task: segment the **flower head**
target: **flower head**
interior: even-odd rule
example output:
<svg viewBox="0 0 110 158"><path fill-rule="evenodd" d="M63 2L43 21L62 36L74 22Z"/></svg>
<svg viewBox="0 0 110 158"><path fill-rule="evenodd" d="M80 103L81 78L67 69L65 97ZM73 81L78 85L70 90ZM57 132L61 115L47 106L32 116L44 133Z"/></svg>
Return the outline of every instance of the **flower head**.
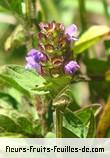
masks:
<svg viewBox="0 0 110 158"><path fill-rule="evenodd" d="M77 71L80 67L76 61L70 61L69 63L65 65L65 72L72 75L73 74Z"/></svg>
<svg viewBox="0 0 110 158"><path fill-rule="evenodd" d="M74 74L79 68L79 66L76 61L72 61L72 50L71 46L72 41L78 40L77 39L75 36L77 29L76 25L73 24L66 28L65 27L63 23L58 23L54 21L51 22L47 23L41 22L39 25L40 30L38 34L38 50L34 49L31 49L27 55L26 59L27 63L26 68L29 69L35 69L38 73L43 74L50 74L50 73L54 75L56 72L56 74L60 74L64 69L66 71L64 72L70 74ZM69 63L65 63L70 60L71 60ZM64 66L65 64L65 68Z"/></svg>
<svg viewBox="0 0 110 158"><path fill-rule="evenodd" d="M69 26L68 26L65 31L65 33L67 36L69 41L74 41L78 39L76 38L75 35L77 31L77 26L73 24Z"/></svg>
<svg viewBox="0 0 110 158"><path fill-rule="evenodd" d="M31 49L26 58L27 63L26 68L29 69L36 69L38 73L41 73L42 68L40 62L44 60L46 59L44 58L46 58L44 54L38 50L35 49Z"/></svg>

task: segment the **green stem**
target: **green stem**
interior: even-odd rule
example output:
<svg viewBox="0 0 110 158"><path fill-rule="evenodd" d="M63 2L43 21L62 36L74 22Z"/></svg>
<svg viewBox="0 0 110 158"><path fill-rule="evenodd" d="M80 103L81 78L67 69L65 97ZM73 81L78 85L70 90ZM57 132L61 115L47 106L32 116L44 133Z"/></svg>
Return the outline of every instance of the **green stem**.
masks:
<svg viewBox="0 0 110 158"><path fill-rule="evenodd" d="M86 0L79 0L79 9L80 19L82 30L83 33L87 28L87 23L86 18L87 20L86 14L87 16L86 11Z"/></svg>
<svg viewBox="0 0 110 158"><path fill-rule="evenodd" d="M36 18L36 11L37 13L36 9L36 5L37 1L36 0L32 0L32 11L31 16L34 21Z"/></svg>
<svg viewBox="0 0 110 158"><path fill-rule="evenodd" d="M32 41L30 37L30 32L31 28L30 30L31 26L31 0L25 0L25 18L26 24L25 22L24 28L26 36L26 45L28 52L32 47Z"/></svg>
<svg viewBox="0 0 110 158"><path fill-rule="evenodd" d="M25 26L26 38L27 36L26 43L27 49L28 51L32 48L34 47L33 40L34 42L33 33L34 33L36 29L35 28L36 13L36 0L25 0L25 8L26 12L25 15L26 21L25 19L26 23Z"/></svg>
<svg viewBox="0 0 110 158"><path fill-rule="evenodd" d="M25 11L26 9L26 13L25 16L26 14L26 19L28 23L28 25L31 25L31 0L25 0L25 9L26 7Z"/></svg>
<svg viewBox="0 0 110 158"><path fill-rule="evenodd" d="M80 22L82 30L81 33L85 32L86 31L88 26L87 25L87 19L86 14L87 16L86 7L86 0L81 0L77 1L79 2L79 10L80 18ZM87 58L89 57L88 50L86 50L84 54L85 54L84 57Z"/></svg>
<svg viewBox="0 0 110 158"><path fill-rule="evenodd" d="M56 112L56 137L58 138L62 138L62 132L63 120L61 112L57 107Z"/></svg>
<svg viewBox="0 0 110 158"><path fill-rule="evenodd" d="M105 14L106 16L106 18L108 22L108 24L110 24L110 20L109 13L108 5L106 0L102 0L103 5Z"/></svg>

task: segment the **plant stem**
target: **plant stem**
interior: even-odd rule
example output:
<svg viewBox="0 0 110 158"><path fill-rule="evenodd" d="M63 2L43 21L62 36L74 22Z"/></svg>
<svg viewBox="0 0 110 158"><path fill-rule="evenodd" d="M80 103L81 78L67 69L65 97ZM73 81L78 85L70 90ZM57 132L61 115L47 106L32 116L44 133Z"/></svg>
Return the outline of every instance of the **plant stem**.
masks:
<svg viewBox="0 0 110 158"><path fill-rule="evenodd" d="M36 109L39 116L40 121L42 129L42 135L44 136L47 132L48 128L46 116L47 112L47 108L48 104L46 100L40 96L36 96L35 100L36 98Z"/></svg>
<svg viewBox="0 0 110 158"><path fill-rule="evenodd" d="M36 30L36 26L35 28L36 24L35 26L36 20L36 0L25 0L25 9L26 11L25 16L26 20L24 21L26 21L25 25L26 39L27 37L26 42L26 46L28 51L34 47L33 40L34 42L34 36L33 38L34 34L34 33Z"/></svg>
<svg viewBox="0 0 110 158"><path fill-rule="evenodd" d="M37 1L36 0L32 0L32 11L31 16L34 21L36 18L36 11L37 13L36 9L36 5Z"/></svg>
<svg viewBox="0 0 110 158"><path fill-rule="evenodd" d="M31 26L31 0L25 0L25 4L26 12L26 19L29 26Z"/></svg>
<svg viewBox="0 0 110 158"><path fill-rule="evenodd" d="M25 0L25 22L26 20L24 27L25 32L26 36L26 45L28 52L32 47L32 39L30 37L30 32L32 23L31 22L31 0Z"/></svg>
<svg viewBox="0 0 110 158"><path fill-rule="evenodd" d="M108 22L108 24L110 24L110 20L109 13L108 4L106 0L102 0L103 5L106 18Z"/></svg>
<svg viewBox="0 0 110 158"><path fill-rule="evenodd" d="M85 32L87 29L87 19L86 14L87 16L86 7L86 0L81 0L77 1L79 2L79 9L80 19L81 29L82 27L81 33ZM89 56L88 52L89 54L88 50L85 50L85 54L84 57L86 58L90 57Z"/></svg>
<svg viewBox="0 0 110 158"><path fill-rule="evenodd" d="M82 30L83 33L87 28L87 23L86 18L87 20L86 15L86 7L85 3L86 5L86 0L79 0L79 9L80 19Z"/></svg>
<svg viewBox="0 0 110 158"><path fill-rule="evenodd" d="M56 108L56 137L58 138L62 138L62 129L63 121L63 117L60 110L58 109L60 108Z"/></svg>

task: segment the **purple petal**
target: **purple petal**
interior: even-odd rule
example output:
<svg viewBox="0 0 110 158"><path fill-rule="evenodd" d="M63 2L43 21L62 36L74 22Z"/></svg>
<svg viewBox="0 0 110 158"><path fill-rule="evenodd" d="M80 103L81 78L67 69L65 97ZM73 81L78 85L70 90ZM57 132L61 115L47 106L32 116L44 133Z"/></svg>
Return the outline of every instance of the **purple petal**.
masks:
<svg viewBox="0 0 110 158"><path fill-rule="evenodd" d="M40 51L35 49L31 49L28 54L26 58L27 64L25 67L27 69L34 69L39 73L41 73L42 67L40 63L42 61L46 59L45 55L41 52Z"/></svg>
<svg viewBox="0 0 110 158"><path fill-rule="evenodd" d="M68 40L73 41L78 39L76 38L75 35L77 31L77 26L73 24L69 26L68 26L65 31L66 36L67 34Z"/></svg>
<svg viewBox="0 0 110 158"><path fill-rule="evenodd" d="M76 61L70 61L69 63L65 65L65 72L70 74L74 74L80 67Z"/></svg>
<svg viewBox="0 0 110 158"><path fill-rule="evenodd" d="M27 55L29 56L33 56L36 55L37 51L38 53L39 51L35 49L31 49L28 53Z"/></svg>
<svg viewBox="0 0 110 158"><path fill-rule="evenodd" d="M68 26L65 31L65 34L67 34L71 36L73 36L77 31L77 26L73 24L69 26Z"/></svg>
<svg viewBox="0 0 110 158"><path fill-rule="evenodd" d="M27 58L26 56L26 61L31 62L33 62L34 59L36 62L41 62L39 61L45 60L45 55L41 52L40 51L35 49L31 49L28 53Z"/></svg>
<svg viewBox="0 0 110 158"><path fill-rule="evenodd" d="M41 69L42 71L41 65L39 63L35 63L31 65L32 64L27 63L25 67L27 69L34 69L39 73L41 74Z"/></svg>
<svg viewBox="0 0 110 158"><path fill-rule="evenodd" d="M27 56L26 59L27 62L31 64L35 62L34 57L35 56Z"/></svg>

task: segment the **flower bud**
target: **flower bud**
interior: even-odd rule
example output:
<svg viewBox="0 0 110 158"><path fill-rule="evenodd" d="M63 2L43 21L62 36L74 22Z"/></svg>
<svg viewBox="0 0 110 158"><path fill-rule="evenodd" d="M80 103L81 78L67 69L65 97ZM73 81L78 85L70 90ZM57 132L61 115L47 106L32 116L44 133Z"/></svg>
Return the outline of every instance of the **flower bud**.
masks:
<svg viewBox="0 0 110 158"><path fill-rule="evenodd" d="M76 61L70 61L69 63L65 65L65 72L72 75L73 74L77 71L80 67Z"/></svg>

